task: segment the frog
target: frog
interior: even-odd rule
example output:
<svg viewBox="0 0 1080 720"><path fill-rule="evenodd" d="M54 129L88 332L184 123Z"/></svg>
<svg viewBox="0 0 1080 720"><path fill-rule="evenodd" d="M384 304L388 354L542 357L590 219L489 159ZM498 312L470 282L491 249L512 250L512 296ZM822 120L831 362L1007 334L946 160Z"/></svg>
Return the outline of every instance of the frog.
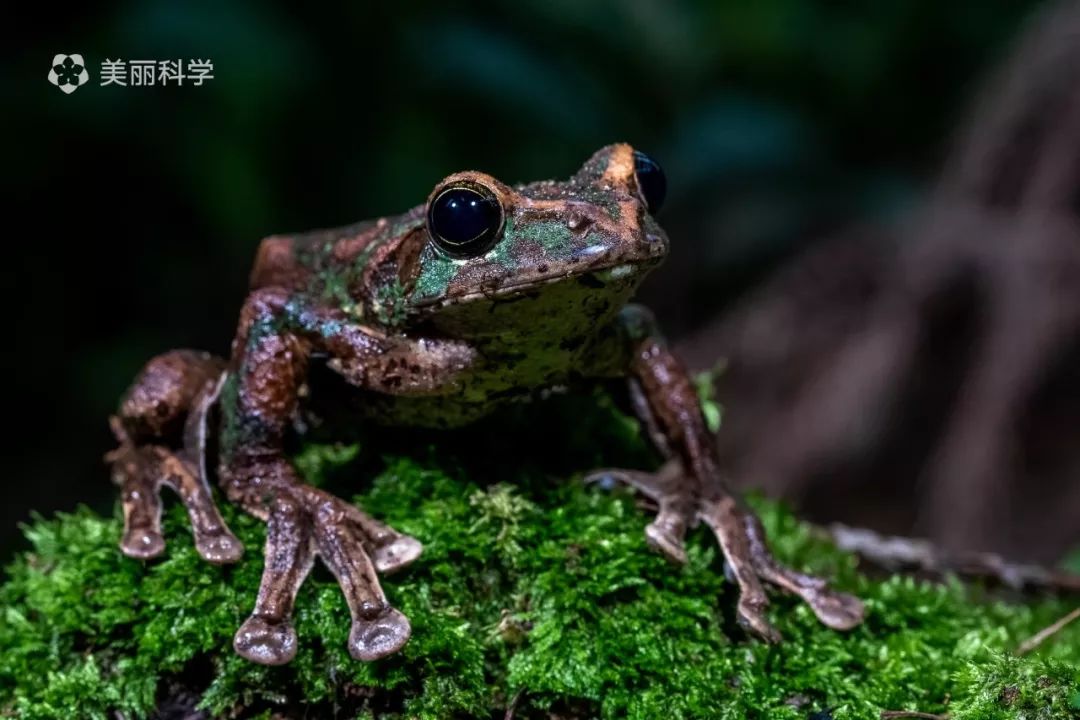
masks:
<svg viewBox="0 0 1080 720"><path fill-rule="evenodd" d="M687 564L686 533L703 522L720 545L728 578L738 587L735 617L751 636L778 643L782 636L767 617L767 585L801 598L824 625L842 631L862 623L866 609L858 597L833 589L826 580L784 566L773 557L760 519L729 486L692 375L667 345L651 312L631 300L644 277L667 257L670 242L655 218L667 194L667 178L656 159L624 142L597 150L570 178L509 186L481 171L454 172L436 184L425 202L403 213L338 228L266 237L260 242L228 359L191 349L167 351L145 363L110 420L119 447L108 456L123 510L122 553L144 561L163 554L162 491L170 488L186 508L198 554L212 564L236 563L245 550L222 517L213 495L207 447L214 442L217 484L225 499L265 523L264 567L251 612L233 638L234 651L251 662L278 666L294 659L299 642L291 617L300 587L318 558L336 578L350 612L348 651L357 661L375 661L400 651L413 633L408 618L390 604L380 580L420 557L422 541L399 531L359 507L305 481L285 446L303 424L296 419L315 391L308 379L319 362L347 387L349 418L390 427L455 428L472 422L511 402L535 400L549 391L625 381L633 413L664 461L660 469L602 468L584 478L625 484L651 501L656 513L644 528L644 541L676 565Z"/></svg>

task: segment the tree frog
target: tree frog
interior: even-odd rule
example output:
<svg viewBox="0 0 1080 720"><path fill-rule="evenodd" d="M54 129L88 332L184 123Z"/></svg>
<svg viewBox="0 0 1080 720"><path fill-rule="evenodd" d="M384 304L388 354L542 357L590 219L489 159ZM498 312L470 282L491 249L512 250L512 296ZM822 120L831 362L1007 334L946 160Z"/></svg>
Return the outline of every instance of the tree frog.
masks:
<svg viewBox="0 0 1080 720"><path fill-rule="evenodd" d="M266 522L265 565L252 612L235 633L234 649L246 659L271 666L289 662L296 654L297 636L290 619L298 590L317 557L335 574L352 615L347 649L356 660L371 661L399 651L411 635L410 621L387 602L379 577L412 563L422 552L422 543L331 494L306 483L282 448L300 406L307 401L309 363L317 358L346 381L358 419L387 424L450 427L470 422L501 405L552 388L626 377L637 416L667 462L658 472L614 468L602 472L653 499L660 509L644 531L647 543L677 563L685 562L684 534L701 521L716 535L739 594L736 614L741 625L767 641L779 641L778 631L766 620L764 582L801 597L826 626L843 630L859 624L865 611L858 598L831 590L824 581L783 567L771 556L759 519L727 488L691 377L662 340L649 311L629 301L643 277L666 257L670 241L655 219L666 192L665 176L656 161L625 143L599 149L570 179L509 186L482 172L456 172L438 183L424 203L400 215L334 229L265 238L258 250L228 361L192 350L173 350L148 361L110 419L120 447L111 454L113 480L121 487L124 524L121 550L132 558L153 558L165 550L160 521L162 486L176 491L189 512L197 550L210 563L237 562L243 550L215 507L204 462L206 441L216 432L219 483L226 499Z"/></svg>

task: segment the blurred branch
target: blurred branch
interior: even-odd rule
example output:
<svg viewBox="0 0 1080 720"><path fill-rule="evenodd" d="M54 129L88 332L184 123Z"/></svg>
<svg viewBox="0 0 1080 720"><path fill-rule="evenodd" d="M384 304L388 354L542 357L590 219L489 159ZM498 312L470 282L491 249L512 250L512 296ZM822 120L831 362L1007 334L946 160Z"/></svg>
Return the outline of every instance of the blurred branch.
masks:
<svg viewBox="0 0 1080 720"><path fill-rule="evenodd" d="M1080 576L1032 564L1012 563L993 553L948 553L925 540L882 535L870 530L832 523L826 530L838 548L858 554L862 558L891 572L916 570L938 576L954 573L963 576L991 580L1017 590L1028 588L1060 590L1080 592Z"/></svg>
<svg viewBox="0 0 1080 720"><path fill-rule="evenodd" d="M1019 645L1016 651L1016 655L1023 655L1031 651L1040 645L1050 637L1057 633L1070 623L1080 617L1080 607L1078 607L1046 628L1040 631Z"/></svg>
<svg viewBox="0 0 1080 720"><path fill-rule="evenodd" d="M1076 540L1080 520L1080 491L1069 491L1080 474L1080 375L1074 371L1080 356L1080 234L1080 42L1080 3L1072 1L1049 7L1026 32L1009 62L988 86L928 205L898 230L871 229L837 238L804 257L686 348L693 364L707 353L727 356L731 368L719 396L729 411L718 440L737 480L780 495L807 496L839 466L858 467L857 477L920 477L926 491L919 519L933 540L954 553L971 548L1006 547L1010 553L1032 554L1008 532L1023 507L1042 532L1057 531L1060 542Z"/></svg>

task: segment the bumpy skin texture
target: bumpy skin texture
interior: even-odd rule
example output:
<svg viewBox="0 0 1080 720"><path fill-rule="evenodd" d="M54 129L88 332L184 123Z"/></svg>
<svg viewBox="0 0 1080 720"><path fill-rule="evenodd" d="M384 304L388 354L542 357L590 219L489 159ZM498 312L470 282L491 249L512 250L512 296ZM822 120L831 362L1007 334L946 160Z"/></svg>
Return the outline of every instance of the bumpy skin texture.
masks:
<svg viewBox="0 0 1080 720"><path fill-rule="evenodd" d="M715 532L740 593L737 617L745 627L771 642L780 638L766 619L763 580L802 597L826 625L843 630L860 623L864 610L858 599L828 589L824 581L783 568L770 556L759 521L723 484L715 449L687 372L663 344L648 311L627 303L645 274L666 256L669 241L648 211L636 178L633 149L620 143L599 150L570 181L537 183L511 188L480 172L448 176L431 194L463 184L482 187L497 200L503 215L493 247L475 258L453 258L439 251L426 225L426 204L399 216L338 229L264 239L260 248L228 364L195 351L175 351L151 360L127 394L113 423L121 447L112 454L115 481L123 487L126 531L120 548L133 557L150 558L163 552L158 491L163 484L177 490L190 512L199 551L211 562L235 562L242 550L214 508L202 461L207 434L217 431L220 482L227 498L268 523L264 571L253 612L234 636L236 652L257 663L282 664L294 657L298 641L290 620L295 595L318 556L336 576L353 615L348 650L358 660L373 660L400 650L412 632L407 618L388 604L377 576L405 567L421 553L421 544L332 495L305 484L282 449L305 388L309 360L317 353L354 389L349 405L370 422L448 427L470 422L500 405L552 387L626 376L639 417L668 461L658 474L608 468L593 475L619 478L656 500L661 510L645 532L649 543L676 562L685 562L684 531L702 520ZM217 402L221 421L211 426L209 409Z"/></svg>

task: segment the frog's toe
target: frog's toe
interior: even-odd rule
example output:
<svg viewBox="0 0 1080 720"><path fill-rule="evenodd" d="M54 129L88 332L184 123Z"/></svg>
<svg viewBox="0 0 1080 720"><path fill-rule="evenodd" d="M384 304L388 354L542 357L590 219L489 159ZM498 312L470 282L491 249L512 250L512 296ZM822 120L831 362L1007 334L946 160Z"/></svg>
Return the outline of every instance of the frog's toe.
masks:
<svg viewBox="0 0 1080 720"><path fill-rule="evenodd" d="M318 554L337 579L350 611L352 622L348 644L349 653L358 660L374 660L396 652L408 641L411 631L409 621L390 605L377 576L379 558L387 568L401 567L418 556L422 548L419 542L378 522L350 504L317 491L312 491L312 498L319 500L313 531Z"/></svg>
<svg viewBox="0 0 1080 720"><path fill-rule="evenodd" d="M699 515L714 531L725 554L725 571L740 587L741 597L738 609L738 621L748 630L770 642L778 642L781 636L766 620L764 610L767 601L761 586L761 580L801 598L824 625L837 630L848 630L861 623L865 614L865 606L857 597L831 589L824 579L796 571L782 565L773 557L766 543L764 527L754 513L741 507L731 496L724 496L700 504Z"/></svg>
<svg viewBox="0 0 1080 720"><path fill-rule="evenodd" d="M158 557L164 552L165 542L161 533L154 528L136 527L127 529L121 541L120 546L123 553L128 556L136 559L147 560Z"/></svg>
<svg viewBox="0 0 1080 720"><path fill-rule="evenodd" d="M244 549L242 543L230 533L224 532L219 534L198 536L196 540L196 548L200 556L209 562L216 564L228 564L237 562L242 556Z"/></svg>
<svg viewBox="0 0 1080 720"><path fill-rule="evenodd" d="M865 606L863 602L854 596L846 593L831 591L825 591L824 593L820 593L814 602L808 602L815 614L824 625L836 630L849 630L861 624L865 617Z"/></svg>
<svg viewBox="0 0 1080 720"><path fill-rule="evenodd" d="M688 561L682 537L674 527L659 518L646 526L645 531L646 539L649 545L663 554L672 561L682 565Z"/></svg>
<svg viewBox="0 0 1080 720"><path fill-rule="evenodd" d="M348 643L349 652L354 659L362 661L373 661L395 653L401 649L409 639L411 634L411 626L407 617L392 607L385 607L370 619L359 617L354 620L351 627Z"/></svg>
<svg viewBox="0 0 1080 720"><path fill-rule="evenodd" d="M654 473L632 469L616 468L603 468L595 470L585 476L584 481L590 484L597 484L607 490L618 484L626 485L658 503L671 494L678 491L679 481L682 475L681 465L676 460L666 464L658 471Z"/></svg>
<svg viewBox="0 0 1080 720"><path fill-rule="evenodd" d="M234 649L243 657L256 663L277 665L289 662L296 654L297 638L290 619L297 593L318 556L336 578L349 608L352 622L348 643L349 652L357 660L371 661L396 652L409 640L411 632L409 620L390 605L379 583L378 570L399 568L415 559L423 549L419 542L380 523L350 504L321 490L298 484L274 488L270 504L264 508L268 515L263 571L254 611L234 636ZM236 547L225 542L218 550L236 552Z"/></svg>
<svg viewBox="0 0 1080 720"><path fill-rule="evenodd" d="M290 662L296 654L297 646L297 635L291 623L287 620L272 620L252 614L241 626L234 637L234 649L241 656L253 662L266 665L281 665Z"/></svg>
<svg viewBox="0 0 1080 720"><path fill-rule="evenodd" d="M599 484L605 488L617 483L625 484L659 504L658 516L645 529L646 542L675 563L684 564L688 561L682 538L693 514L693 504L681 465L676 461L671 461L663 466L658 472L652 473L635 470L607 468L594 471L585 477L586 482Z"/></svg>
<svg viewBox="0 0 1080 720"><path fill-rule="evenodd" d="M120 545L122 551L132 558L147 559L159 556L166 549L161 527L162 488L168 487L177 493L188 512L197 551L204 559L217 564L234 562L240 558L244 548L228 528L217 509L209 489L195 464L185 455L159 445L134 446L125 444L109 455L113 468L113 479L122 486L121 494L125 530Z"/></svg>
<svg viewBox="0 0 1080 720"><path fill-rule="evenodd" d="M124 530L120 543L121 552L130 557L145 560L160 556L164 552L165 544L161 526L162 503L156 484L145 472L137 454L131 448L121 448L114 463L114 477L122 486L121 499L124 518Z"/></svg>
<svg viewBox="0 0 1080 720"><path fill-rule="evenodd" d="M865 616L865 605L857 597L831 589L824 579L798 572L779 564L760 540L762 536L755 519L749 522L750 528L751 546L758 575L784 590L801 598L824 625L837 630L849 630L860 624Z"/></svg>
<svg viewBox="0 0 1080 720"><path fill-rule="evenodd" d="M782 634L765 618L765 608L768 604L764 600L764 596L758 597L748 597L744 594L737 603L736 614L737 622L746 630L769 643L778 643L782 641Z"/></svg>
<svg viewBox="0 0 1080 720"><path fill-rule="evenodd" d="M375 549L371 556L376 569L379 573L390 573L405 567L417 559L423 551L423 545L416 539L406 535L401 535L392 541Z"/></svg>

